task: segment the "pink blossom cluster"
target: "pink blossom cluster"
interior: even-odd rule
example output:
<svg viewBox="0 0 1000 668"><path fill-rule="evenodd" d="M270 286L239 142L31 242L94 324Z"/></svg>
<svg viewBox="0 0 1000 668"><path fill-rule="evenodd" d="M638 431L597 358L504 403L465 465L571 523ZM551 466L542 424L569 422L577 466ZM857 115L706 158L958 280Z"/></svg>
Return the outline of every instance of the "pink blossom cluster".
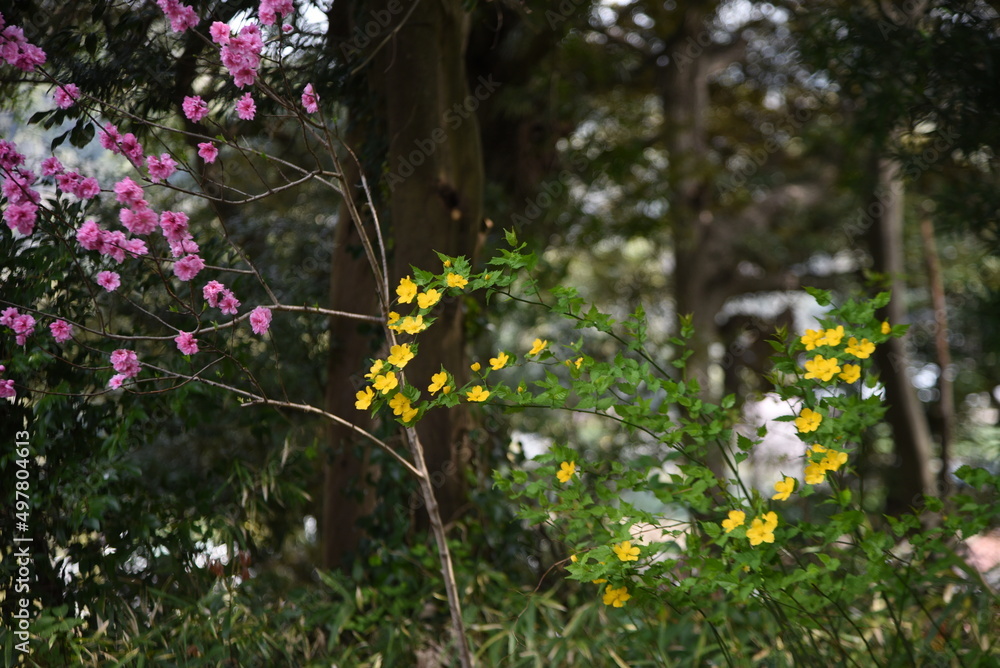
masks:
<svg viewBox="0 0 1000 668"><path fill-rule="evenodd" d="M26 341L34 332L35 320L31 315L20 313L17 308L11 307L0 312L0 326L8 327L14 331L17 345L25 345Z"/></svg>
<svg viewBox="0 0 1000 668"><path fill-rule="evenodd" d="M211 142L203 142L198 144L198 155L207 163L214 163L218 156L218 148Z"/></svg>
<svg viewBox="0 0 1000 668"><path fill-rule="evenodd" d="M102 271L97 274L96 280L99 285L109 292L115 291L121 284L120 276L117 272L111 271Z"/></svg>
<svg viewBox="0 0 1000 668"><path fill-rule="evenodd" d="M219 308L224 314L231 315L236 315L241 303L234 295L231 290L227 289L224 284L213 280L206 284L203 289L203 295L210 307Z"/></svg>
<svg viewBox="0 0 1000 668"><path fill-rule="evenodd" d="M119 349L111 353L110 360L112 365L117 374L110 379L109 386L113 389L118 389L124 381L137 375L140 370L140 364L134 351L123 349Z"/></svg>
<svg viewBox="0 0 1000 668"><path fill-rule="evenodd" d="M0 379L0 398L16 397L16 391L14 388L14 381L11 379ZM0 373L5 372L5 366L0 364Z"/></svg>
<svg viewBox="0 0 1000 668"><path fill-rule="evenodd" d="M28 43L21 28L13 25L5 26L5 21L2 14L0 14L0 62L5 62L24 71L32 71L38 66L46 63L46 54L41 48Z"/></svg>
<svg viewBox="0 0 1000 668"><path fill-rule="evenodd" d="M114 190L117 202L126 205L119 212L119 220L128 231L136 235L147 235L157 229L158 218L156 212L149 208L148 203L144 198L144 190L129 177L125 177L114 185Z"/></svg>
<svg viewBox="0 0 1000 668"><path fill-rule="evenodd" d="M14 143L0 139L0 170L5 176L0 192L8 199L8 205L2 215L10 230L16 230L26 236L32 234L37 217L38 205L40 198L39 193L31 187L36 182L36 175L31 171L23 168L24 155L18 152Z"/></svg>
<svg viewBox="0 0 1000 668"><path fill-rule="evenodd" d="M200 122L209 112L208 106L200 96L186 96L183 101L182 108L184 114L186 118L195 123Z"/></svg>
<svg viewBox="0 0 1000 668"><path fill-rule="evenodd" d="M109 124L99 135L99 141L104 148L115 154L123 154L135 165L141 168L145 163L143 148L133 133L121 134L115 125Z"/></svg>
<svg viewBox="0 0 1000 668"><path fill-rule="evenodd" d="M162 153L159 157L151 155L147 157L147 161L149 177L154 184L167 179L177 171L177 166L170 153Z"/></svg>
<svg viewBox="0 0 1000 668"><path fill-rule="evenodd" d="M210 33L214 42L220 45L222 63L233 77L235 85L240 88L253 84L260 64L263 43L259 27L254 24L247 25L242 28L237 36L232 36L229 26L221 22L214 22L210 29Z"/></svg>
<svg viewBox="0 0 1000 668"><path fill-rule="evenodd" d="M180 352L185 355L190 355L197 354L199 351L198 342L193 333L181 332L174 340L177 347Z"/></svg>
<svg viewBox="0 0 1000 668"><path fill-rule="evenodd" d="M54 99L58 107L62 109L66 109L72 107L80 95L80 91L77 85L71 83L58 86L54 95Z"/></svg>
<svg viewBox="0 0 1000 668"><path fill-rule="evenodd" d="M315 92L312 84L310 83L306 85L306 86L302 94L301 99L303 106L308 113L316 113L318 110L319 97Z"/></svg>
<svg viewBox="0 0 1000 668"><path fill-rule="evenodd" d="M56 320L49 324L50 332L57 343L62 343L72 338L73 334L72 325L62 320Z"/></svg>
<svg viewBox="0 0 1000 668"><path fill-rule="evenodd" d="M177 0L157 0L157 4L171 22L171 29L175 32L183 32L189 28L197 26L199 20L195 11L192 7L182 4Z"/></svg>
<svg viewBox="0 0 1000 668"><path fill-rule="evenodd" d="M100 186L96 178L92 177L84 177L76 171L62 171L55 174L57 185L61 191L71 194L81 200L90 199L97 196L100 192Z"/></svg>
<svg viewBox="0 0 1000 668"><path fill-rule="evenodd" d="M238 101L236 107L238 117L244 120L253 120L256 112L256 105L250 92L246 92Z"/></svg>
<svg viewBox="0 0 1000 668"><path fill-rule="evenodd" d="M266 333L269 329L272 317L271 309L263 306L257 306L251 313L249 318L253 332L260 335Z"/></svg>
<svg viewBox="0 0 1000 668"><path fill-rule="evenodd" d="M277 13L286 16L293 13L294 9L292 0L261 0L259 8L259 17L262 24L267 25L273 25L277 20Z"/></svg>

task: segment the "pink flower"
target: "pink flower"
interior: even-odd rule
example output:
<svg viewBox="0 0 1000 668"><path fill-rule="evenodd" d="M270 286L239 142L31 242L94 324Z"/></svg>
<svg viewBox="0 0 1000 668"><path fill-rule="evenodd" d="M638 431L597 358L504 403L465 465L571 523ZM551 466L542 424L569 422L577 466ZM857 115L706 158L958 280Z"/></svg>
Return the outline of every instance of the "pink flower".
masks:
<svg viewBox="0 0 1000 668"><path fill-rule="evenodd" d="M14 388L14 381L11 379L0 379L0 398L8 398L16 396L16 391Z"/></svg>
<svg viewBox="0 0 1000 668"><path fill-rule="evenodd" d="M185 115L189 120L196 123L199 122L208 114L209 110L207 105L200 96L186 96L183 101L182 108Z"/></svg>
<svg viewBox="0 0 1000 668"><path fill-rule="evenodd" d="M76 197L82 200L91 199L99 194L101 189L99 183L95 177L87 177L82 180L72 192Z"/></svg>
<svg viewBox="0 0 1000 668"><path fill-rule="evenodd" d="M228 44L231 34L231 29L226 23L215 21L210 28L210 34L212 39L215 43L223 46Z"/></svg>
<svg viewBox="0 0 1000 668"><path fill-rule="evenodd" d="M188 237L188 216L182 212L164 211L160 216L159 225L165 237L168 241L179 241Z"/></svg>
<svg viewBox="0 0 1000 668"><path fill-rule="evenodd" d="M25 162L25 156L17 151L14 143L9 141L0 139L0 168L10 171L17 167Z"/></svg>
<svg viewBox="0 0 1000 668"><path fill-rule="evenodd" d="M287 34L288 33L292 32L295 28L291 25L289 24L285 24L283 25L282 26L282 31Z"/></svg>
<svg viewBox="0 0 1000 668"><path fill-rule="evenodd" d="M197 340L192 333L181 332L174 340L180 352L185 355L192 355L198 353L199 349Z"/></svg>
<svg viewBox="0 0 1000 668"><path fill-rule="evenodd" d="M1 187L3 195L7 197L9 204L13 204L32 203L37 204L41 198L39 193L30 187L36 180L36 176L32 171L21 168L18 168L7 175Z"/></svg>
<svg viewBox="0 0 1000 668"><path fill-rule="evenodd" d="M62 320L57 320L49 324L49 326L51 333L56 342L62 343L72 338L72 326L68 323Z"/></svg>
<svg viewBox="0 0 1000 668"><path fill-rule="evenodd" d="M120 276L117 272L109 271L102 271L97 276L97 283L107 291L112 292L116 290L121 285Z"/></svg>
<svg viewBox="0 0 1000 668"><path fill-rule="evenodd" d="M240 88L253 84L256 77L261 58L260 54L263 48L263 43L258 26L251 24L243 27L236 37L229 36L226 42L220 49L220 55L223 64L234 78L235 85Z"/></svg>
<svg viewBox="0 0 1000 668"><path fill-rule="evenodd" d="M51 157L44 159L41 164L41 172L42 176L49 176L59 174L63 172L64 168L59 159L52 155Z"/></svg>
<svg viewBox="0 0 1000 668"><path fill-rule="evenodd" d="M217 148L210 142L198 143L198 155L207 163L214 163L219 153Z"/></svg>
<svg viewBox="0 0 1000 668"><path fill-rule="evenodd" d="M232 315L236 315L239 307L241 303L230 290L225 290L219 300L219 307L223 314Z"/></svg>
<svg viewBox="0 0 1000 668"><path fill-rule="evenodd" d="M119 349L110 354L110 361L115 371L123 375L123 379L136 376L140 370L140 364L137 358L137 354L133 351L125 349Z"/></svg>
<svg viewBox="0 0 1000 668"><path fill-rule="evenodd" d="M301 97L302 103L308 113L316 113L319 107L318 106L319 97L315 92L312 84L310 83L306 85Z"/></svg>
<svg viewBox="0 0 1000 668"><path fill-rule="evenodd" d="M102 248L100 252L104 255L110 257L120 264L124 261L125 257L126 237L119 229L114 231L101 231L102 243Z"/></svg>
<svg viewBox="0 0 1000 668"><path fill-rule="evenodd" d="M120 151L134 164L138 167L145 165L145 159L143 155L143 148L133 133L127 133L120 138L119 145Z"/></svg>
<svg viewBox="0 0 1000 668"><path fill-rule="evenodd" d="M270 308L261 306L257 306L251 313L249 318L253 332L256 334L265 334L269 329L272 316Z"/></svg>
<svg viewBox="0 0 1000 668"><path fill-rule="evenodd" d="M189 28L197 27L198 21L198 16L192 7L180 3L179 0L157 0L157 4L170 20L171 24L171 29L175 32L182 32Z"/></svg>
<svg viewBox="0 0 1000 668"><path fill-rule="evenodd" d="M255 103L250 92L247 92L237 103L236 107L239 118L246 120L251 120L255 117L256 109Z"/></svg>
<svg viewBox="0 0 1000 668"><path fill-rule="evenodd" d="M188 281L192 279L204 268L205 264L203 260L198 255L190 254L174 263L174 274L182 281Z"/></svg>
<svg viewBox="0 0 1000 668"><path fill-rule="evenodd" d="M143 235L151 233L156 229L158 222L157 214L151 209L144 207L132 209L120 209L119 215L119 219L123 226L132 233L138 235Z"/></svg>
<svg viewBox="0 0 1000 668"><path fill-rule="evenodd" d="M131 207L145 206L147 202L143 199L144 193L142 187L137 184L129 177L125 177L114 185L114 190L117 202L124 204Z"/></svg>
<svg viewBox="0 0 1000 668"><path fill-rule="evenodd" d="M188 235L186 238L169 242L172 257L180 257L184 255L197 255L200 251L198 244L193 241Z"/></svg>
<svg viewBox="0 0 1000 668"><path fill-rule="evenodd" d="M206 284L203 289L203 295L210 307L214 308L218 306L219 294L227 291L224 284L213 280ZM10 310L14 310L16 315L16 309L7 309ZM0 320L0 324L4 324L2 320Z"/></svg>
<svg viewBox="0 0 1000 668"><path fill-rule="evenodd" d="M126 241L124 245L124 249L129 256L136 257L146 255L148 254L148 248L143 240L135 238L131 238Z"/></svg>
<svg viewBox="0 0 1000 668"><path fill-rule="evenodd" d="M102 229L92 220L88 220L76 231L76 239L79 244L87 250L96 251L102 251L103 247Z"/></svg>
<svg viewBox="0 0 1000 668"><path fill-rule="evenodd" d="M108 387L112 389L119 389L127 377L122 374L116 374L109 380Z"/></svg>
<svg viewBox="0 0 1000 668"><path fill-rule="evenodd" d="M176 170L176 163L172 158L169 153L162 153L159 157L151 156L147 157L150 180L155 183L169 178Z"/></svg>
<svg viewBox="0 0 1000 668"><path fill-rule="evenodd" d="M77 172L73 171L69 171L56 175L56 181L58 188L64 192L69 193L74 192L78 187L83 177Z"/></svg>
<svg viewBox="0 0 1000 668"><path fill-rule="evenodd" d="M27 202L20 204L13 204L8 206L3 213L3 217L8 226L12 230L16 230L24 236L28 236L32 234L37 217L37 206L31 202Z"/></svg>
<svg viewBox="0 0 1000 668"><path fill-rule="evenodd" d="M12 327L14 318L19 315L18 309L14 307L10 307L0 312L0 326Z"/></svg>
<svg viewBox="0 0 1000 668"><path fill-rule="evenodd" d="M24 71L32 71L35 67L44 63L46 59L46 53L38 47L27 42L22 29L12 25L5 28L0 34L0 62L6 62Z"/></svg>
<svg viewBox="0 0 1000 668"><path fill-rule="evenodd" d="M35 325L35 320L31 315L25 314L17 314L12 320L10 327L14 330L15 334L26 337L32 335Z"/></svg>
<svg viewBox="0 0 1000 668"><path fill-rule="evenodd" d="M59 108L66 109L72 107L79 97L80 93L79 87L71 83L58 87L54 95L55 102Z"/></svg>
<svg viewBox="0 0 1000 668"><path fill-rule="evenodd" d="M99 133L99 140L103 148L117 154L121 152L119 144L122 142L122 136L115 125L110 124Z"/></svg>
<svg viewBox="0 0 1000 668"><path fill-rule="evenodd" d="M294 9L292 0L261 0L259 7L259 17L262 24L267 25L273 25L277 20L277 14L287 15L292 13Z"/></svg>

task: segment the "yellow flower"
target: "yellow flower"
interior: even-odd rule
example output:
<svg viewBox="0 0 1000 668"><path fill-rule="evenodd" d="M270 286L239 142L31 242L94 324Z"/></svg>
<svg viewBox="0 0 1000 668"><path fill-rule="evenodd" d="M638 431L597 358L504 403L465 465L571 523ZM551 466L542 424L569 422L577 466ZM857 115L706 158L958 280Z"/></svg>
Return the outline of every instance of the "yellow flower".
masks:
<svg viewBox="0 0 1000 668"><path fill-rule="evenodd" d="M640 548L636 546L632 546L630 541L623 541L622 543L613 546L613 550L620 560L624 562L633 561L638 561L638 556L640 552Z"/></svg>
<svg viewBox="0 0 1000 668"><path fill-rule="evenodd" d="M443 371L432 375L431 381L433 381L427 390L433 394L440 390L445 389L448 378L447 372Z"/></svg>
<svg viewBox="0 0 1000 668"><path fill-rule="evenodd" d="M467 393L467 399L471 402L480 402L484 401L489 397L490 393L481 386L476 385Z"/></svg>
<svg viewBox="0 0 1000 668"><path fill-rule="evenodd" d="M394 321L389 324L389 329L398 332L403 332L414 335L422 331L427 327L424 322L422 314L415 316L407 316L401 320Z"/></svg>
<svg viewBox="0 0 1000 668"><path fill-rule="evenodd" d="M816 355L813 360L807 361L804 366L807 372L804 376L805 380L813 378L826 382L830 381L836 373L840 372L841 369L836 358L825 359L820 355Z"/></svg>
<svg viewBox="0 0 1000 668"><path fill-rule="evenodd" d="M765 531L773 531L777 527L778 523L778 517L775 512L771 511L762 516L764 521L764 525Z"/></svg>
<svg viewBox="0 0 1000 668"><path fill-rule="evenodd" d="M888 321L883 321L881 324L881 332L883 335L887 335L891 333L891 326Z"/></svg>
<svg viewBox="0 0 1000 668"><path fill-rule="evenodd" d="M736 528L743 525L746 517L745 512L738 510L731 510L728 514L728 519L723 520L721 525L727 534Z"/></svg>
<svg viewBox="0 0 1000 668"><path fill-rule="evenodd" d="M387 394L398 385L398 380L394 372L390 371L383 375L377 375L373 382L374 387L383 394Z"/></svg>
<svg viewBox="0 0 1000 668"><path fill-rule="evenodd" d="M583 357L579 357L575 360L566 360L565 363L569 368L575 365L575 369L579 370L584 359Z"/></svg>
<svg viewBox="0 0 1000 668"><path fill-rule="evenodd" d="M370 405L375 395L370 387L365 387L364 390L357 392L355 405L358 410L366 410Z"/></svg>
<svg viewBox="0 0 1000 668"><path fill-rule="evenodd" d="M807 484L814 485L823 483L825 479L827 469L820 463L811 462L804 468L805 481Z"/></svg>
<svg viewBox="0 0 1000 668"><path fill-rule="evenodd" d="M837 471L848 461L848 457L847 453L833 450L829 450L819 465L821 466L827 471Z"/></svg>
<svg viewBox="0 0 1000 668"><path fill-rule="evenodd" d="M785 477L784 479L775 483L774 487L777 493L772 496L772 499L782 501L787 500L795 489L795 479L790 477Z"/></svg>
<svg viewBox="0 0 1000 668"><path fill-rule="evenodd" d="M414 358L414 353L412 352L409 344L403 344L399 345L391 346L389 357L387 359L389 363L399 368L405 367L408 362Z"/></svg>
<svg viewBox="0 0 1000 668"><path fill-rule="evenodd" d="M398 312L392 311L388 314L387 323L388 325L392 325L399 320L400 316Z"/></svg>
<svg viewBox="0 0 1000 668"><path fill-rule="evenodd" d="M506 366L509 360L509 356L505 352L500 352L497 357L491 358L489 361L492 369L496 371L500 370Z"/></svg>
<svg viewBox="0 0 1000 668"><path fill-rule="evenodd" d="M385 363L382 360L376 359L370 368L370 372L363 377L368 379L372 379L380 373Z"/></svg>
<svg viewBox="0 0 1000 668"><path fill-rule="evenodd" d="M859 365L848 364L844 364L842 373L839 374L839 378L848 383L855 383L860 377L861 369Z"/></svg>
<svg viewBox="0 0 1000 668"><path fill-rule="evenodd" d="M528 353L529 356L537 355L543 351L548 345L548 341L537 338L533 341L533 346Z"/></svg>
<svg viewBox="0 0 1000 668"><path fill-rule="evenodd" d="M417 296L417 301L419 308L426 309L435 305L441 299L441 293L435 289L431 289Z"/></svg>
<svg viewBox="0 0 1000 668"><path fill-rule="evenodd" d="M452 263L450 259L443 261L443 266L446 268L450 268L452 265Z"/></svg>
<svg viewBox="0 0 1000 668"><path fill-rule="evenodd" d="M826 329L823 338L819 341L819 345L824 345L836 346L840 344L844 334L844 326L839 326L835 329Z"/></svg>
<svg viewBox="0 0 1000 668"><path fill-rule="evenodd" d="M609 585L606 588L603 598L603 603L620 609L631 597L627 591L627 587L623 587L616 589Z"/></svg>
<svg viewBox="0 0 1000 668"><path fill-rule="evenodd" d="M414 407L409 407L403 412L401 417L404 422L409 422L413 420L417 415L419 411Z"/></svg>
<svg viewBox="0 0 1000 668"><path fill-rule="evenodd" d="M805 347L807 351L810 351L822 344L821 342L824 336L823 330L816 330L808 329L800 339L800 341Z"/></svg>
<svg viewBox="0 0 1000 668"><path fill-rule="evenodd" d="M410 409L410 401L402 392L398 392L389 400L389 405L393 410L394 415L402 415L404 411Z"/></svg>
<svg viewBox="0 0 1000 668"><path fill-rule="evenodd" d="M847 353L851 354L860 359L866 359L874 352L875 348L874 344L864 338L859 342L855 337L850 337L847 348L845 349Z"/></svg>
<svg viewBox="0 0 1000 668"><path fill-rule="evenodd" d="M575 462L569 462L565 461L561 463L561 470L557 472L556 477L560 483L567 483L576 471L576 467Z"/></svg>
<svg viewBox="0 0 1000 668"><path fill-rule="evenodd" d="M804 408L794 422L799 432L806 433L816 431L822 421L822 415L808 408Z"/></svg>
<svg viewBox="0 0 1000 668"><path fill-rule="evenodd" d="M449 287L456 287L462 289L468 284L468 280L459 274L455 273L449 273L446 280Z"/></svg>
<svg viewBox="0 0 1000 668"><path fill-rule="evenodd" d="M470 369L474 372L478 372L481 368L480 362L476 362L471 365L470 364Z"/></svg>
<svg viewBox="0 0 1000 668"><path fill-rule="evenodd" d="M751 546L756 546L762 543L773 543L775 538L773 531L776 526L776 518L774 526L758 517L753 520L750 527L747 531L747 538L749 539Z"/></svg>
<svg viewBox="0 0 1000 668"><path fill-rule="evenodd" d="M412 302L417 293L417 286L408 275L401 280L396 290L400 303L406 304Z"/></svg>
<svg viewBox="0 0 1000 668"><path fill-rule="evenodd" d="M811 453L817 453L822 454L827 452L826 448L820 444L813 444L809 449Z"/></svg>

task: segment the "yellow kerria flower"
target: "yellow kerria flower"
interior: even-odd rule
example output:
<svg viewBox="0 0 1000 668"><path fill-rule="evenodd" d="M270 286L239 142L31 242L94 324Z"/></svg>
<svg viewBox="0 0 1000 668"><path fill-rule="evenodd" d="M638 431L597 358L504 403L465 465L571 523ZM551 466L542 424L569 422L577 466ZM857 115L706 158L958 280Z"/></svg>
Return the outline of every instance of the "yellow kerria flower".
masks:
<svg viewBox="0 0 1000 668"><path fill-rule="evenodd" d="M468 280L459 274L455 273L449 273L446 279L448 287L454 287L462 289L468 284Z"/></svg>
<svg viewBox="0 0 1000 668"><path fill-rule="evenodd" d="M887 335L891 333L891 324L887 321L883 321L881 324L881 332L883 335Z"/></svg>
<svg viewBox="0 0 1000 668"><path fill-rule="evenodd" d="M364 377L368 379L372 379L380 373L384 365L383 361L379 359L375 359L373 363L368 374L367 373Z"/></svg>
<svg viewBox="0 0 1000 668"><path fill-rule="evenodd" d="M775 527L758 517L752 520L751 525L746 534L751 546L756 546L762 543L773 543L775 538L773 531Z"/></svg>
<svg viewBox="0 0 1000 668"><path fill-rule="evenodd" d="M728 518L722 521L721 525L727 534L736 528L744 524L746 515L745 512L738 510L731 510L728 514Z"/></svg>
<svg viewBox="0 0 1000 668"><path fill-rule="evenodd" d="M623 607L625 603L631 598L627 591L627 587L623 587L615 589L610 584L606 588L603 598L604 604L619 608Z"/></svg>
<svg viewBox="0 0 1000 668"><path fill-rule="evenodd" d="M805 380L813 378L826 382L830 381L836 373L840 372L841 369L836 358L825 359L820 355L816 355L813 359L806 362L804 366L807 372L804 376Z"/></svg>
<svg viewBox="0 0 1000 668"><path fill-rule="evenodd" d="M398 332L403 332L414 335L422 331L427 327L424 322L422 314L415 316L408 316L389 325L389 329Z"/></svg>
<svg viewBox="0 0 1000 668"><path fill-rule="evenodd" d="M505 352L500 352L497 356L489 360L491 367L494 371L500 370L505 367L509 360L509 356Z"/></svg>
<svg viewBox="0 0 1000 668"><path fill-rule="evenodd" d="M419 308L426 309L435 305L441 298L441 293L435 289L431 289L417 296L417 301Z"/></svg>
<svg viewBox="0 0 1000 668"><path fill-rule="evenodd" d="M357 410L363 410L368 409L375 395L370 387L365 387L364 390L357 392L355 405Z"/></svg>
<svg viewBox="0 0 1000 668"><path fill-rule="evenodd" d="M811 462L805 466L804 473L805 481L807 484L814 485L823 483L825 479L827 469L820 463Z"/></svg>
<svg viewBox="0 0 1000 668"><path fill-rule="evenodd" d="M848 461L848 457L847 453L833 450L828 450L823 460L818 464L828 471L837 471Z"/></svg>
<svg viewBox="0 0 1000 668"><path fill-rule="evenodd" d="M470 369L474 372L478 372L481 368L480 362L476 362L471 365L470 364Z"/></svg>
<svg viewBox="0 0 1000 668"><path fill-rule="evenodd" d="M448 376L446 372L443 371L432 375L431 384L427 390L433 394L446 387Z"/></svg>
<svg viewBox="0 0 1000 668"><path fill-rule="evenodd" d="M632 546L630 541L623 541L622 543L613 546L613 550L620 560L624 562L633 561L638 561L638 556L640 552L640 548L636 546Z"/></svg>
<svg viewBox="0 0 1000 668"><path fill-rule="evenodd" d="M561 463L561 469L557 472L556 477L560 483L567 483L576 471L576 467L575 462L569 462L565 461Z"/></svg>
<svg viewBox="0 0 1000 668"><path fill-rule="evenodd" d="M393 410L394 415L402 415L404 411L410 409L410 401L402 392L398 392L389 400L389 405Z"/></svg>
<svg viewBox="0 0 1000 668"><path fill-rule="evenodd" d="M484 401L489 397L490 393L481 386L476 385L467 394L467 399L471 402L480 402Z"/></svg>
<svg viewBox="0 0 1000 668"><path fill-rule="evenodd" d="M809 408L804 408L794 422L799 432L806 433L816 431L822 421L822 415Z"/></svg>
<svg viewBox="0 0 1000 668"><path fill-rule="evenodd" d="M419 411L416 407L410 407L404 411L401 417L404 422L409 422L415 419Z"/></svg>
<svg viewBox="0 0 1000 668"><path fill-rule="evenodd" d="M763 515L762 518L764 521L764 527L766 531L773 531L777 527L778 523L778 517L775 512L771 511Z"/></svg>
<svg viewBox="0 0 1000 668"><path fill-rule="evenodd" d="M839 378L848 383L855 383L860 377L861 369L859 365L848 364L844 364L842 368L842 373L839 374Z"/></svg>
<svg viewBox="0 0 1000 668"><path fill-rule="evenodd" d="M383 394L387 394L398 385L398 380L394 372L390 371L385 374L376 376L373 382L375 389Z"/></svg>
<svg viewBox="0 0 1000 668"><path fill-rule="evenodd" d="M399 302L405 304L412 302L417 293L417 286L408 275L401 280L396 290Z"/></svg>
<svg viewBox="0 0 1000 668"><path fill-rule="evenodd" d="M772 496L772 499L782 501L787 500L795 489L795 479L791 477L785 477L784 479L775 483L774 487L777 493Z"/></svg>
<svg viewBox="0 0 1000 668"><path fill-rule="evenodd" d="M388 325L392 325L399 320L400 316L398 312L392 311L388 314L387 323Z"/></svg>
<svg viewBox="0 0 1000 668"><path fill-rule="evenodd" d="M819 341L819 345L824 345L836 346L840 344L844 334L844 326L839 326L834 329L826 329L823 338Z"/></svg>
<svg viewBox="0 0 1000 668"><path fill-rule="evenodd" d="M822 344L821 342L824 337L824 330L816 330L808 329L800 339L800 342L804 345L806 350L810 351Z"/></svg>
<svg viewBox="0 0 1000 668"><path fill-rule="evenodd" d="M875 345L871 342L864 338L859 342L855 337L850 337L847 348L845 349L847 353L851 354L860 359L866 359L875 351Z"/></svg>
<svg viewBox="0 0 1000 668"><path fill-rule="evenodd" d="M822 454L827 452L827 448L826 448L820 444L813 444L809 449L810 453L817 453Z"/></svg>
<svg viewBox="0 0 1000 668"><path fill-rule="evenodd" d="M533 341L533 346L528 353L529 356L537 355L543 351L548 345L548 341L537 338Z"/></svg>
<svg viewBox="0 0 1000 668"><path fill-rule="evenodd" d="M409 344L393 345L390 350L390 354L387 359L389 363L399 368L405 367L408 362L414 358L414 353L412 352Z"/></svg>

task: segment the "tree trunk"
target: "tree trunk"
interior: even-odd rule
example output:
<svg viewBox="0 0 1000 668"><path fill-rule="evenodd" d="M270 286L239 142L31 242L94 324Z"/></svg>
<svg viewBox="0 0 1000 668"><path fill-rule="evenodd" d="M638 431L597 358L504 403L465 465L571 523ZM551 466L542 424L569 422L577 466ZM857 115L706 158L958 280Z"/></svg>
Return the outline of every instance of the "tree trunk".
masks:
<svg viewBox="0 0 1000 668"><path fill-rule="evenodd" d="M888 491L885 508L887 514L897 516L921 504L923 495L935 493L934 477L930 467L932 449L930 434L923 408L909 379L909 359L902 339L893 338L876 349L875 357L881 372L880 378L885 387L888 408L887 419L893 430L893 438L896 448L896 458L893 469L887 472L886 481ZM906 320L903 239L903 184L900 178L898 163L882 157L873 167L877 176L874 197L867 210L872 214L873 222L870 241L875 271L885 276L893 293L885 314L890 323L897 324Z"/></svg>

